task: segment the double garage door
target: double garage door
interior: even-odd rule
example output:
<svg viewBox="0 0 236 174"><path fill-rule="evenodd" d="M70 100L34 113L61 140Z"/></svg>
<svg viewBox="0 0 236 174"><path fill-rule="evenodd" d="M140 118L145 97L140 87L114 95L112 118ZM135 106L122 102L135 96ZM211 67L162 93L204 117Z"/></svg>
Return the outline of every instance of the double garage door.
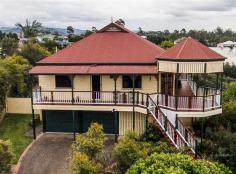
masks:
<svg viewBox="0 0 236 174"><path fill-rule="evenodd" d="M91 123L96 122L103 125L104 132L107 134L115 134L115 129L117 122L115 119L114 114L111 112L91 111L74 111L74 118L75 128L76 132L82 133L87 132L88 128L89 127ZM73 118L72 111L68 111L44 110L43 113L43 130L46 132L73 132Z"/></svg>

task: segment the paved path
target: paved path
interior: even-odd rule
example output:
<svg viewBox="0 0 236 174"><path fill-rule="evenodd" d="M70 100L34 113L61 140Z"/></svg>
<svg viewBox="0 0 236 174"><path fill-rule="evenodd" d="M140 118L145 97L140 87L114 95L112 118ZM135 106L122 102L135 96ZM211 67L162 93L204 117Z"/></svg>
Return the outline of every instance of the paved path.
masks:
<svg viewBox="0 0 236 174"><path fill-rule="evenodd" d="M51 134L47 133L49 134L44 134L41 138L36 141L26 154L22 161L19 171L19 174L67 174L69 173L68 168L68 159L70 151L70 147L73 139L72 135L66 134Z"/></svg>

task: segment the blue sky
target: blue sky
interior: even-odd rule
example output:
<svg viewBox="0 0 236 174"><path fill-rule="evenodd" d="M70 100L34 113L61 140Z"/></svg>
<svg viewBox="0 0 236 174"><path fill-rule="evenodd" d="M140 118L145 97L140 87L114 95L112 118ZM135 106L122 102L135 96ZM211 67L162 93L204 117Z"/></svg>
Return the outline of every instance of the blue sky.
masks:
<svg viewBox="0 0 236 174"><path fill-rule="evenodd" d="M14 26L15 23L20 22L24 22L26 18L35 19L43 23L43 25L53 27L60 27L64 28L69 25L71 25L76 28L85 29L89 29L93 26L100 28L110 22L112 15L114 20L122 17L126 22L127 27L133 30L137 29L139 26L147 30L160 30L167 29L171 30L184 28L189 29L204 29L211 30L219 26L236 30L236 0L0 0L0 26Z"/></svg>

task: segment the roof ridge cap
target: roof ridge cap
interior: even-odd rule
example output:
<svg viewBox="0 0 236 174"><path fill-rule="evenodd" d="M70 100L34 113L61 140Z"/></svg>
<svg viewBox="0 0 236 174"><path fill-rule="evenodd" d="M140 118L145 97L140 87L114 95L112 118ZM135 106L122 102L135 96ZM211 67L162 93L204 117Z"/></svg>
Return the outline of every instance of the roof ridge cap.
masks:
<svg viewBox="0 0 236 174"><path fill-rule="evenodd" d="M124 32L130 33L131 31L124 27L120 26L120 25L113 22L112 22L109 24L97 31L97 33L101 33L106 31L109 27L113 25L119 29Z"/></svg>
<svg viewBox="0 0 236 174"><path fill-rule="evenodd" d="M178 52L177 56L176 57L176 58L180 58L179 57L182 51L185 47L189 38L189 37L185 39L183 44Z"/></svg>

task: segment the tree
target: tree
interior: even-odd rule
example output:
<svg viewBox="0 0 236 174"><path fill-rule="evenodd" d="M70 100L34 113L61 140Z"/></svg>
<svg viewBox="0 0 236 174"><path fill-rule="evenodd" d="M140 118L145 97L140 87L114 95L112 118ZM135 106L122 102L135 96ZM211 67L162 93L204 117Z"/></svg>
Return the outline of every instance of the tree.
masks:
<svg viewBox="0 0 236 174"><path fill-rule="evenodd" d="M167 153L168 154L163 153L157 154L159 153L155 153L145 159L141 159L138 161L133 165L131 167L126 173L127 174L147 173L152 174L158 173L162 174L174 174L172 173L179 174L177 173L184 174L193 174L191 173L198 174L232 174L232 173L228 168L221 164L204 160L194 160L191 156L187 155L179 154L180 153L175 154Z"/></svg>
<svg viewBox="0 0 236 174"><path fill-rule="evenodd" d="M14 38L9 35L5 35L1 41L1 45L0 43L1 49L1 55L4 57L13 55L17 50L18 46L18 39Z"/></svg>
<svg viewBox="0 0 236 174"><path fill-rule="evenodd" d="M62 49L62 46L59 44L54 40L47 39L43 39L43 42L41 44L42 46L48 49L48 52L49 50L51 54L52 52L52 54L56 52L57 49Z"/></svg>
<svg viewBox="0 0 236 174"><path fill-rule="evenodd" d="M12 151L12 149L10 141L6 141L0 140L0 172L3 173L9 173L10 171L12 162L14 155Z"/></svg>
<svg viewBox="0 0 236 174"><path fill-rule="evenodd" d="M163 48L166 49L171 47L175 44L173 42L169 41L162 41L160 45L162 49Z"/></svg>
<svg viewBox="0 0 236 174"><path fill-rule="evenodd" d="M0 107L0 111L5 105L5 98L7 95L10 96L26 96L28 93L27 86L26 81L27 83L27 76L28 72L31 67L28 62L27 60L20 56L14 55L13 55L0 60Z"/></svg>
<svg viewBox="0 0 236 174"><path fill-rule="evenodd" d="M29 19L26 19L26 21L25 25L23 25L19 23L16 24L16 26L20 28L24 35L24 37L28 38L37 36L37 35L40 31L42 28L42 24L36 20L33 20L32 24Z"/></svg>
<svg viewBox="0 0 236 174"><path fill-rule="evenodd" d="M125 21L124 20L120 18L121 19L119 19L114 23L118 23L116 24L120 25L124 26L125 25Z"/></svg>
<svg viewBox="0 0 236 174"><path fill-rule="evenodd" d="M143 36L145 33L141 27L138 27L138 31L137 34L141 36Z"/></svg>
<svg viewBox="0 0 236 174"><path fill-rule="evenodd" d="M30 62L30 64L34 65L35 63L41 59L50 55L50 52L44 47L43 47L37 43L32 42L34 41L29 41L25 44L24 44L19 53L21 55L25 58Z"/></svg>
<svg viewBox="0 0 236 174"><path fill-rule="evenodd" d="M186 33L186 29L184 28L180 30L180 33L183 35L187 34Z"/></svg>
<svg viewBox="0 0 236 174"><path fill-rule="evenodd" d="M73 35L74 33L74 28L71 26L69 26L68 25L67 30L68 35Z"/></svg>
<svg viewBox="0 0 236 174"><path fill-rule="evenodd" d="M93 26L92 28L92 32L97 32L97 28Z"/></svg>

